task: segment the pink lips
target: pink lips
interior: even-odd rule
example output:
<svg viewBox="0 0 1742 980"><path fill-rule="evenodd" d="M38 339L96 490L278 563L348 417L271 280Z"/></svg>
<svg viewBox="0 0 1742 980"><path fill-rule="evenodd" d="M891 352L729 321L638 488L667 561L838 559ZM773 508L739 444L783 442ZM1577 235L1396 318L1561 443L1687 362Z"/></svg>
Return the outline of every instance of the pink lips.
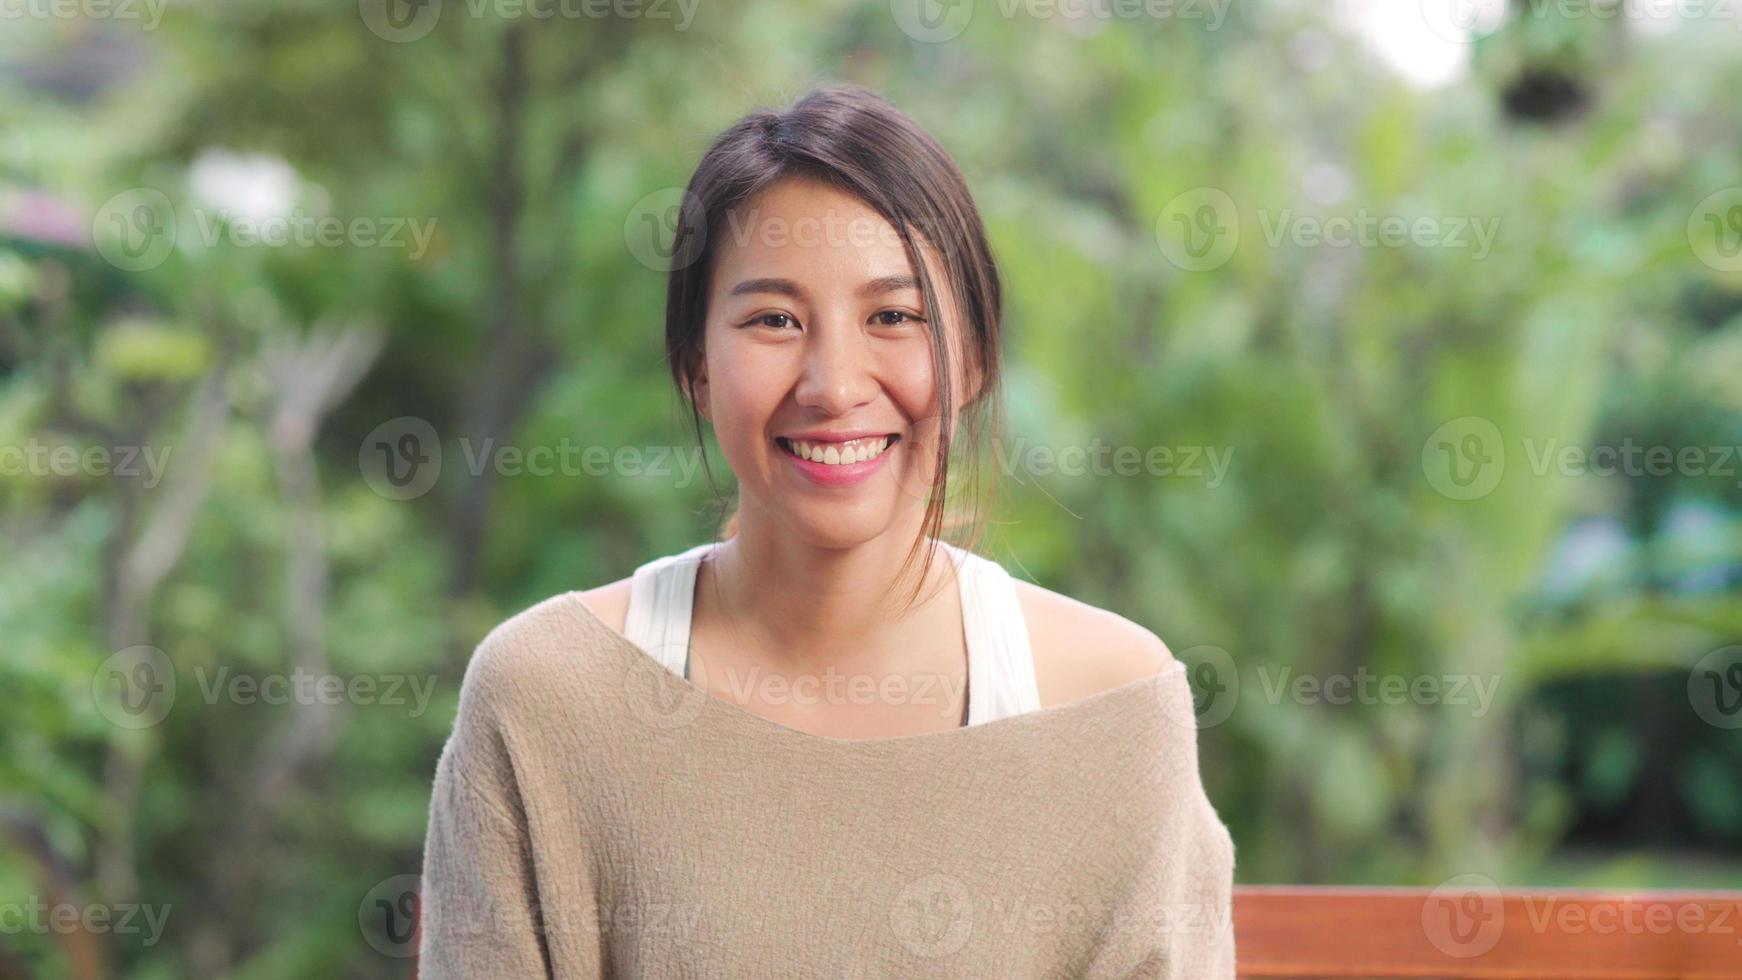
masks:
<svg viewBox="0 0 1742 980"><path fill-rule="evenodd" d="M887 459L899 443L888 446L883 453L872 459L850 464L829 465L800 458L777 441L776 446L778 452L802 474L818 485L833 488L854 486L867 480Z"/></svg>

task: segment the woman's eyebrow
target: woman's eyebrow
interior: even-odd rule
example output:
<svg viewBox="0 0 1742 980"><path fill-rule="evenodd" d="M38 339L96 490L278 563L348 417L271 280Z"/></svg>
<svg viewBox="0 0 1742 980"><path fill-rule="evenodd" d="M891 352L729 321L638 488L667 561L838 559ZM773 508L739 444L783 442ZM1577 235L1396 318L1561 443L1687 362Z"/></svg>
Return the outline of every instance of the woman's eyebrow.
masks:
<svg viewBox="0 0 1742 980"><path fill-rule="evenodd" d="M756 293L769 293L804 298L805 292L799 285L791 280L778 278L753 278L741 281L731 288L728 295L732 297ZM880 295L885 293L918 288L917 278L907 274L896 274L874 278L859 286L858 294L866 296Z"/></svg>
<svg viewBox="0 0 1742 980"><path fill-rule="evenodd" d="M771 293L801 298L805 295L803 289L791 280L776 278L753 278L739 282L729 291L728 296L736 296L755 293Z"/></svg>
<svg viewBox="0 0 1742 980"><path fill-rule="evenodd" d="M918 283L914 276L906 274L895 274L869 280L860 287L859 294L866 296L879 295L885 293L918 288Z"/></svg>

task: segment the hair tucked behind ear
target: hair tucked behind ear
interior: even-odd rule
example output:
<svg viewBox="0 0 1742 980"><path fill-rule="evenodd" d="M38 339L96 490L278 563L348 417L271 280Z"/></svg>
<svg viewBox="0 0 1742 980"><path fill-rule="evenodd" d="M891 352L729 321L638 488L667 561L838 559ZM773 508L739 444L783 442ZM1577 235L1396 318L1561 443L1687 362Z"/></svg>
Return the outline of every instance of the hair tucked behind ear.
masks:
<svg viewBox="0 0 1742 980"><path fill-rule="evenodd" d="M815 90L784 110L757 110L722 132L700 160L679 211L667 297L666 346L673 379L688 405L699 443L704 435L695 395L717 242L728 214L783 177L802 176L821 180L857 197L881 215L898 232L918 280L928 316L941 419L957 417L947 342L954 329L920 254L919 242L929 245L940 259L955 310L961 310L969 377L979 377L979 392L961 408L960 427L968 434L968 478L960 484L975 508L967 514L949 508L950 458L956 438L948 426L940 426L935 473L920 534L902 567L904 573L923 549L925 558L907 601L917 599L936 551L927 543L945 532L966 530L955 543L972 551L984 531L979 512L982 445L1002 424L1000 353L1002 335L1000 278L976 205L958 168L936 140L879 94L857 86L836 85ZM735 503L723 522L722 540L738 533Z"/></svg>

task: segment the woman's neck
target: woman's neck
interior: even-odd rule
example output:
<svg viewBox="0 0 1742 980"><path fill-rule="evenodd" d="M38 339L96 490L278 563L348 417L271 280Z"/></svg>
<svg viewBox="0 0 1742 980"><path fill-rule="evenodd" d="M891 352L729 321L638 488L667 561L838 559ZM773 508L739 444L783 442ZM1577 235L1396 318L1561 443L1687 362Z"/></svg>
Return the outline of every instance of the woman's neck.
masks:
<svg viewBox="0 0 1742 980"><path fill-rule="evenodd" d="M897 667L903 653L918 653L916 639L936 635L942 621L957 622L954 604L937 602L954 582L954 565L941 550L934 559L916 604L902 609L924 557L923 552L905 572L901 570L920 528L893 529L861 544L845 548L820 548L746 513L740 516L739 532L714 551L703 578L709 603L737 636L797 671L830 665L869 670Z"/></svg>

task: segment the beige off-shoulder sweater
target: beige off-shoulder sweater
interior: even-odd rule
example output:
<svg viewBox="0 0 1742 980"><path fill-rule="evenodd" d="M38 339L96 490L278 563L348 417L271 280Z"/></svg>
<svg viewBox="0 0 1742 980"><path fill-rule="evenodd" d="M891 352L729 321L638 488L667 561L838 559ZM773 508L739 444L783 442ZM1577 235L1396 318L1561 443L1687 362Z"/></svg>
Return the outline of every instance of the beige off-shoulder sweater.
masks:
<svg viewBox="0 0 1742 980"><path fill-rule="evenodd" d="M597 618L575 592L551 598L503 622L481 642L466 672L455 728L437 766L423 869L420 973L427 980L535 977L848 978L1233 978L1232 842L1199 783L1194 708L1182 665L1066 704L948 731L873 739L841 739L804 733L709 694L681 679Z"/></svg>

